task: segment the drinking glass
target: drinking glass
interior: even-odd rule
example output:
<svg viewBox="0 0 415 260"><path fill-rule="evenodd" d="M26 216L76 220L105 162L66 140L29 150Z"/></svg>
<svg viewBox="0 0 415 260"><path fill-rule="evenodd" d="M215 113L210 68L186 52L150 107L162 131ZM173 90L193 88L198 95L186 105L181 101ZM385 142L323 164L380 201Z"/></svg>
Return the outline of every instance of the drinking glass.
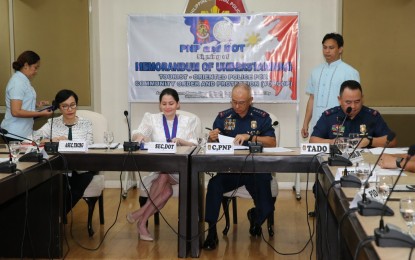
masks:
<svg viewBox="0 0 415 260"><path fill-rule="evenodd" d="M407 232L410 235L412 235L412 227L414 223L415 211L415 201L411 198L402 198L400 201L400 211L401 215L406 223L408 229Z"/></svg>
<svg viewBox="0 0 415 260"><path fill-rule="evenodd" d="M367 179L369 176L371 170L371 166L370 163L364 162L358 162L356 165L355 170L356 176L361 180L362 184L361 188L363 191L364 187L364 184Z"/></svg>
<svg viewBox="0 0 415 260"><path fill-rule="evenodd" d="M393 185L393 180L392 176L382 175L378 175L377 178L376 185L377 191L379 195L383 202L384 204L389 194L391 189Z"/></svg>
<svg viewBox="0 0 415 260"><path fill-rule="evenodd" d="M10 141L9 144L9 146L12 158L12 160L15 164L18 160L17 159L18 155L20 152L21 146L21 142L19 141Z"/></svg>
<svg viewBox="0 0 415 260"><path fill-rule="evenodd" d="M346 151L347 153L348 142L348 138L344 137L339 137L337 141L337 144L336 144L338 148L341 152L343 155Z"/></svg>
<svg viewBox="0 0 415 260"><path fill-rule="evenodd" d="M114 138L113 132L109 131L105 131L104 134L104 143L105 143L107 147L107 151L111 150L110 149L111 143L113 142Z"/></svg>
<svg viewBox="0 0 415 260"><path fill-rule="evenodd" d="M359 133L351 133L350 132L348 141L349 143L349 147L351 150L352 151L357 145L359 143L360 137Z"/></svg>

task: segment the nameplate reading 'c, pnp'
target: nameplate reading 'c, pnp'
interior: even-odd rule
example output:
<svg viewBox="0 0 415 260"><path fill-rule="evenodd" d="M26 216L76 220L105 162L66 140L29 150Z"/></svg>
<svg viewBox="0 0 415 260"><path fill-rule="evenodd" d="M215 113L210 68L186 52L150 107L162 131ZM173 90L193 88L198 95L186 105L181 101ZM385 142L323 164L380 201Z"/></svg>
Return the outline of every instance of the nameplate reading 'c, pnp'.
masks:
<svg viewBox="0 0 415 260"><path fill-rule="evenodd" d="M330 151L330 145L327 143L302 143L300 147L301 147L301 154L312 154L325 153L329 153Z"/></svg>
<svg viewBox="0 0 415 260"><path fill-rule="evenodd" d="M176 153L177 149L177 147L176 143L158 142L152 142L148 143L148 153Z"/></svg>
<svg viewBox="0 0 415 260"><path fill-rule="evenodd" d="M86 141L72 141L66 140L64 141L59 141L58 151L61 152L84 152L88 151L88 146Z"/></svg>
<svg viewBox="0 0 415 260"><path fill-rule="evenodd" d="M206 154L234 154L234 147L233 143L207 143L206 146Z"/></svg>

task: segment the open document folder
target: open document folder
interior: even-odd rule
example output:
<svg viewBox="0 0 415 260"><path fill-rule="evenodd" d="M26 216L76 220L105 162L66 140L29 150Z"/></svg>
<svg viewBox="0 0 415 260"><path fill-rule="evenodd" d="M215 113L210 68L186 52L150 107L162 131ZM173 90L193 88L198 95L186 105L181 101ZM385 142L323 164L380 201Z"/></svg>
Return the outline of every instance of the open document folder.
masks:
<svg viewBox="0 0 415 260"><path fill-rule="evenodd" d="M219 140L219 143L234 143L234 137L230 137L223 135L219 134L218 136ZM244 146L234 145L234 149L237 150L248 150L249 148L248 146Z"/></svg>

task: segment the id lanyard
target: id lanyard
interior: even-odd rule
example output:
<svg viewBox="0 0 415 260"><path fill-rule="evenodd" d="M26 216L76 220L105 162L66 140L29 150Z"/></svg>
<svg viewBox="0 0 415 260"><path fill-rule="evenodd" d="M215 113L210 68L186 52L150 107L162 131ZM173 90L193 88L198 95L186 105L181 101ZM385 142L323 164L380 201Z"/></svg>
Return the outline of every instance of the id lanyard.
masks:
<svg viewBox="0 0 415 260"><path fill-rule="evenodd" d="M170 137L170 133L166 117L163 114L163 123L166 140L166 142L171 142L173 138L177 137L176 136L178 123L178 119L177 114L175 117L173 123L172 135Z"/></svg>

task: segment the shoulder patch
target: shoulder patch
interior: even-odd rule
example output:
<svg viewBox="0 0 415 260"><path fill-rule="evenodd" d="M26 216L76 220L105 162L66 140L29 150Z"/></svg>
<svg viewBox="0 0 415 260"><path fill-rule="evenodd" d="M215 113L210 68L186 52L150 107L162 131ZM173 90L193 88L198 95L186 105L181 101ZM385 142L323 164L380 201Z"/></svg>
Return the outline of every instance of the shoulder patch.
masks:
<svg viewBox="0 0 415 260"><path fill-rule="evenodd" d="M266 112L262 110L257 108L253 108L252 111L252 113L259 116L264 118L269 116L270 115Z"/></svg>
<svg viewBox="0 0 415 260"><path fill-rule="evenodd" d="M365 107L363 108L365 111L366 112L373 116L376 116L380 113L376 110L371 108Z"/></svg>
<svg viewBox="0 0 415 260"><path fill-rule="evenodd" d="M221 118L227 117L232 114L232 110L233 112L232 108L225 110L218 113L218 116Z"/></svg>
<svg viewBox="0 0 415 260"><path fill-rule="evenodd" d="M340 109L340 106L336 106L338 107L334 107L327 110L323 112L325 116L328 116L336 113L340 111L341 107Z"/></svg>

